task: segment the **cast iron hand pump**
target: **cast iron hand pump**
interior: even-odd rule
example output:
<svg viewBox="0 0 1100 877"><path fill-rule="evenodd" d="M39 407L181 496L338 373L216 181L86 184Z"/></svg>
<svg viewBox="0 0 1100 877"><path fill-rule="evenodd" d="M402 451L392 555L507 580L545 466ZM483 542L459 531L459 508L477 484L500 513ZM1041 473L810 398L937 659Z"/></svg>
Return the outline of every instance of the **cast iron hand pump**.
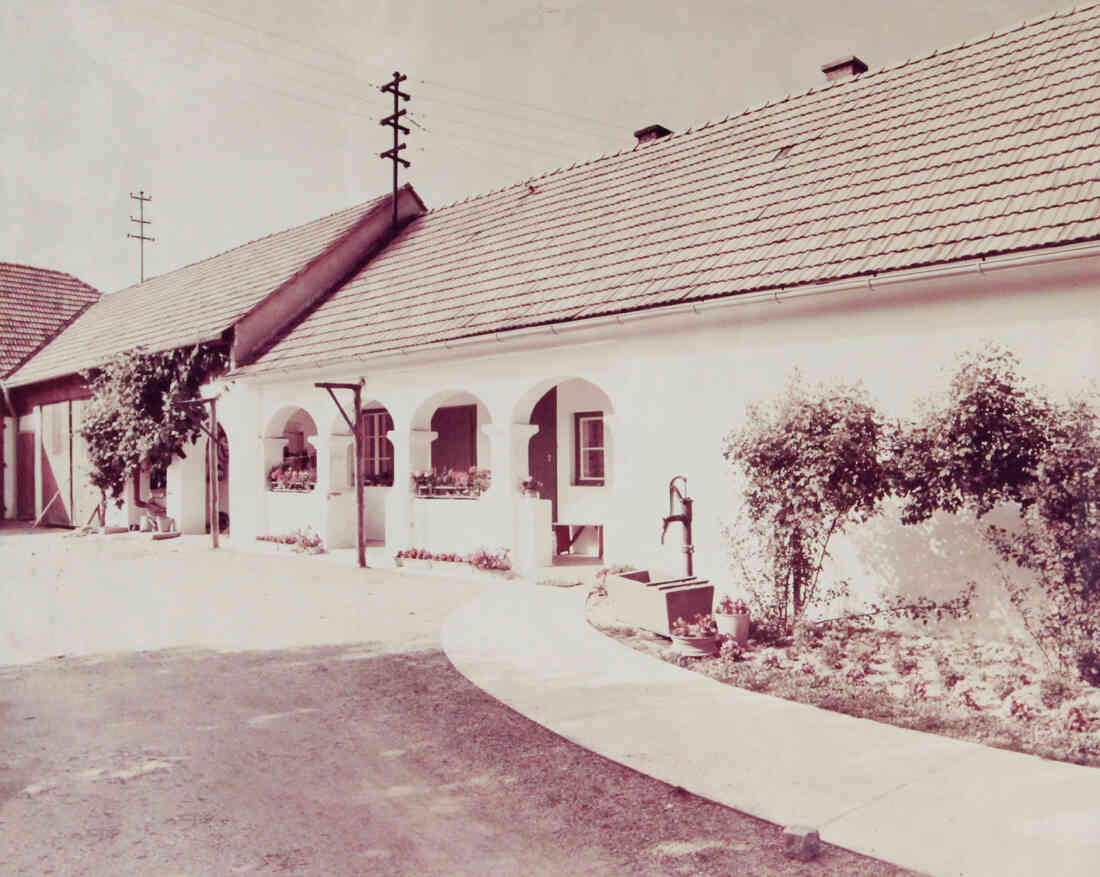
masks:
<svg viewBox="0 0 1100 877"><path fill-rule="evenodd" d="M671 480L669 486L669 515L664 518L661 539L663 545L669 524L673 522L681 522L684 526L684 544L683 549L685 556L686 574L689 578L693 576L693 552L692 535L693 499L687 496L687 480L685 476L679 475ZM674 499L679 499L681 510L680 514L673 514ZM682 482L683 487L682 491L677 486L677 481Z"/></svg>

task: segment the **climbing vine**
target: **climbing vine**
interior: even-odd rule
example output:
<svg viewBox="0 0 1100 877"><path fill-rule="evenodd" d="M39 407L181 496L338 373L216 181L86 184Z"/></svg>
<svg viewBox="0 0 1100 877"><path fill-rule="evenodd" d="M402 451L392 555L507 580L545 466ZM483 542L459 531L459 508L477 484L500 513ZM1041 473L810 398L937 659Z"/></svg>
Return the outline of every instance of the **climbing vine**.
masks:
<svg viewBox="0 0 1100 877"><path fill-rule="evenodd" d="M91 464L91 482L100 489L105 503L108 494L120 502L126 480L140 472L142 467L165 467L176 457L184 457L183 448L197 438L206 415L201 409L174 407L172 401L197 399L201 386L209 379L225 370L226 354L219 349L200 345L160 352L147 352L139 348L119 353L106 363L83 374L93 392L79 432L86 443Z"/></svg>

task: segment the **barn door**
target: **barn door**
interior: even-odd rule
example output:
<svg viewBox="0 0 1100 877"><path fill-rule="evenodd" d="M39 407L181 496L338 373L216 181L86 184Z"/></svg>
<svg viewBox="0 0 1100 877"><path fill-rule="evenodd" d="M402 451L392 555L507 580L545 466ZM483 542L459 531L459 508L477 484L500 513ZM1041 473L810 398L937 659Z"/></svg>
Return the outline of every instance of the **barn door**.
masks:
<svg viewBox="0 0 1100 877"><path fill-rule="evenodd" d="M35 442L35 432L21 431L17 433L16 454L16 517L21 520L32 520L35 516L35 468L34 464Z"/></svg>
<svg viewBox="0 0 1100 877"><path fill-rule="evenodd" d="M73 526L71 517L72 501L70 414L68 401L41 406L42 421L41 436L42 488L42 500L43 506L42 523L60 526Z"/></svg>

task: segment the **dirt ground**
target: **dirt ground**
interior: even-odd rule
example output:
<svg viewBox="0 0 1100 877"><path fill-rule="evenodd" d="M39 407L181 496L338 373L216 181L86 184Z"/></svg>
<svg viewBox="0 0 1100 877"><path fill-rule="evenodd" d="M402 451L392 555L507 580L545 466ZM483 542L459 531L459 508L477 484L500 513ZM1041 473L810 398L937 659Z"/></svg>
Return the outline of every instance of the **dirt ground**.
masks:
<svg viewBox="0 0 1100 877"><path fill-rule="evenodd" d="M478 587L388 573L338 572L323 561L289 557L257 562L270 603L241 642L273 641L271 651L187 647L125 652L140 619L132 607L112 655L57 657L0 669L0 872L24 875L218 875L275 873L308 875L513 874L886 875L902 871L831 847L813 864L794 863L783 856L780 829L618 766L559 738L487 696L457 673L433 643L448 609ZM33 564L21 566L22 587L53 587L56 608L68 593L81 593L80 605L96 606L94 588L148 574L151 548L125 542L75 545L46 538ZM211 557L184 546L173 565L192 574L157 578L160 604L172 606L181 629L148 621L172 643L193 635L204 612L236 617L239 594L217 604L215 594L239 588L240 557ZM358 588L371 611L359 615L367 642L286 647L288 620L276 617L300 605L285 595L304 580L313 589L300 626L318 637L332 628L317 619L340 616ZM0 559L12 560L28 545L2 541ZM110 596L102 602L116 612L126 602ZM22 634L34 634L25 616L17 623ZM227 620L212 639L229 639ZM102 553L99 567L89 565L89 553ZM196 565L203 569L203 583L193 582ZM352 631L337 624L340 641ZM104 631L89 641L111 641Z"/></svg>

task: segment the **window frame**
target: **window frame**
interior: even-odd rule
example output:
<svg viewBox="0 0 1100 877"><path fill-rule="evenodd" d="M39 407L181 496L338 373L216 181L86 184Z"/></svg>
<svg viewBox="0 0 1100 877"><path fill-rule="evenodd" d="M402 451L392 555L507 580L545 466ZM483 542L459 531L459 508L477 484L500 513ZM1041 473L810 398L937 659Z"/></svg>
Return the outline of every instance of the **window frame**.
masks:
<svg viewBox="0 0 1100 877"><path fill-rule="evenodd" d="M605 486L607 474L607 459L606 426L603 411L578 411L573 414L574 427L573 432L573 456L574 460L573 473L573 484L577 486ZM598 477L584 477L583 472L583 462L585 451L599 450L603 456L603 475ZM597 419L601 422L601 430L603 434L603 443L598 447L584 445L582 425L585 421Z"/></svg>
<svg viewBox="0 0 1100 877"><path fill-rule="evenodd" d="M363 409L360 414L360 426L363 449L362 472L365 485L379 486L378 477L389 474L389 482L381 482L381 486L392 486L394 471L394 450L391 442L385 434L393 429L392 417L385 408ZM367 433L367 418L374 419L374 435ZM389 461L389 473L380 472L380 464L384 461ZM354 467L349 474L349 482L354 486L355 476ZM381 453L388 447L389 454Z"/></svg>

